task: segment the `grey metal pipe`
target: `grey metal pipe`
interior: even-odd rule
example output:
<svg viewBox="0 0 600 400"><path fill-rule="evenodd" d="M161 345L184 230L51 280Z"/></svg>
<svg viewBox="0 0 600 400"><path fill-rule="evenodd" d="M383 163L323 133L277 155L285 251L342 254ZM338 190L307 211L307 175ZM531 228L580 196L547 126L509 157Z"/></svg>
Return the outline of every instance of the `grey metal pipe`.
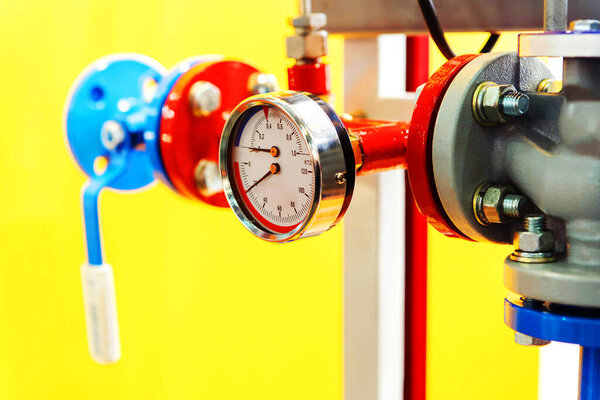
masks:
<svg viewBox="0 0 600 400"><path fill-rule="evenodd" d="M301 15L308 15L312 13L312 9L311 0L299 0L300 14Z"/></svg>
<svg viewBox="0 0 600 400"><path fill-rule="evenodd" d="M568 0L544 0L544 31L565 31L567 27Z"/></svg>

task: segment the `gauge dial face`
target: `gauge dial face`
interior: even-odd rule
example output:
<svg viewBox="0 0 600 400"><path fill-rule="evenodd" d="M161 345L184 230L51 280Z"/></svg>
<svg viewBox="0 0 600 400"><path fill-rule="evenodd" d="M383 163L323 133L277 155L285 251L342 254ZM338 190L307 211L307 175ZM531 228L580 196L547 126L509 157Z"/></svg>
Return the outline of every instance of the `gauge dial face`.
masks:
<svg viewBox="0 0 600 400"><path fill-rule="evenodd" d="M230 156L230 175L233 179L232 187L245 210L268 231L276 233L288 233L303 223L310 214L315 196L315 164L306 139L292 119L277 108L267 106L253 107L246 111L246 116L242 116L239 127L233 138Z"/></svg>

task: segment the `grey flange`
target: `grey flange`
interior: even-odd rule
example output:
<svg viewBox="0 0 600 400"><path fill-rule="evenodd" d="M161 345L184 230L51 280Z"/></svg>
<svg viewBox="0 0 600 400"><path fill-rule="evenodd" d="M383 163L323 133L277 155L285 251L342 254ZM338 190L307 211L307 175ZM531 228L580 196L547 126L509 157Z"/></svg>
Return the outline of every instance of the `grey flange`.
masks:
<svg viewBox="0 0 600 400"><path fill-rule="evenodd" d="M584 307L600 307L600 268L581 266L564 261L560 261L551 263L527 264L513 261L507 258L504 265L504 284L512 292L539 300Z"/></svg>
<svg viewBox="0 0 600 400"><path fill-rule="evenodd" d="M448 89L441 104L435 126L432 148L432 158L435 184L443 207L451 221L463 234L476 241L489 241L501 243L512 243L512 234L519 226L515 224L496 224L484 226L476 221L473 210L473 197L477 188L484 182L510 183L503 167L503 157L506 138L520 133L521 126L515 121L488 127L481 125L475 120L472 109L472 101L475 90L482 82L491 81L500 84L511 84L521 91L534 91L542 80L552 78L552 74L540 60L533 58L518 58L516 53L495 53L480 55L464 67L453 80Z"/></svg>

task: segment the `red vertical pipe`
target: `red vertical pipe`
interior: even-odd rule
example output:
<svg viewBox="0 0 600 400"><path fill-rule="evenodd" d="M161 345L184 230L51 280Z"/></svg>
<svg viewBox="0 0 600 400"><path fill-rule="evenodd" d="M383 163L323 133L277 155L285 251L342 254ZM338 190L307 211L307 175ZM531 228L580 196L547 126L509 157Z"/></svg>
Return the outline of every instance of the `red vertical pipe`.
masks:
<svg viewBox="0 0 600 400"><path fill-rule="evenodd" d="M406 289L405 330L405 377L404 400L426 400L427 324L427 223L424 217L418 210L409 185L407 176L406 181ZM407 91L415 91L417 87L427 81L429 73L429 36L412 36L407 38L407 49L406 60L407 66L406 85Z"/></svg>
<svg viewBox="0 0 600 400"><path fill-rule="evenodd" d="M427 81L429 76L429 36L411 36L407 37L406 50L407 57L406 74L406 91L411 92L416 91L416 88Z"/></svg>

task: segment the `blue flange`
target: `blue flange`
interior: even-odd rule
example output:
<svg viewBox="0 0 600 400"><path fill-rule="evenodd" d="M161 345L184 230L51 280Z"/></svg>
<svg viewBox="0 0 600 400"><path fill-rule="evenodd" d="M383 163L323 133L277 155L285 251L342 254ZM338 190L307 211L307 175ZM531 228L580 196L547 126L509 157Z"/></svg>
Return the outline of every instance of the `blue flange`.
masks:
<svg viewBox="0 0 600 400"><path fill-rule="evenodd" d="M161 181L174 190L175 189L166 172L162 158L160 148L160 143L158 135L160 134L160 119L163 107L167 98L173 87L179 78L192 67L200 63L221 60L222 56L203 55L205 56L197 56L189 58L179 63L174 67L170 71L160 82L157 89L157 94L152 102L151 107L159 112L149 116L148 122L149 130L144 133L144 140L149 159L154 169L155 176Z"/></svg>
<svg viewBox="0 0 600 400"><path fill-rule="evenodd" d="M144 132L147 128L144 124L148 122L146 116L154 112L149 105L154 101L156 86L162 79L165 74L164 68L154 60L142 55L126 55L107 56L95 62L80 75L72 89L66 108L65 129L70 150L82 170L89 176L93 178L98 176L94 170L94 163L98 157L109 157L109 152L102 143L100 133L103 125L106 121L113 120L122 124L126 129L128 136L138 131ZM153 168L148 155L143 151L132 148L144 139L128 138L132 152L125 172L107 186L120 190L129 190L142 188L154 181Z"/></svg>
<svg viewBox="0 0 600 400"><path fill-rule="evenodd" d="M600 311L595 309L587 309L576 307L570 307L541 303L531 307L525 306L520 298L505 298L505 323L515 331L540 339L578 344L582 346L600 348Z"/></svg>
<svg viewBox="0 0 600 400"><path fill-rule="evenodd" d="M580 368L580 379L579 400L600 400L600 310L551 304L537 301L524 301L516 296L505 299L505 322L509 327L518 332L540 339L576 344L581 345Z"/></svg>

